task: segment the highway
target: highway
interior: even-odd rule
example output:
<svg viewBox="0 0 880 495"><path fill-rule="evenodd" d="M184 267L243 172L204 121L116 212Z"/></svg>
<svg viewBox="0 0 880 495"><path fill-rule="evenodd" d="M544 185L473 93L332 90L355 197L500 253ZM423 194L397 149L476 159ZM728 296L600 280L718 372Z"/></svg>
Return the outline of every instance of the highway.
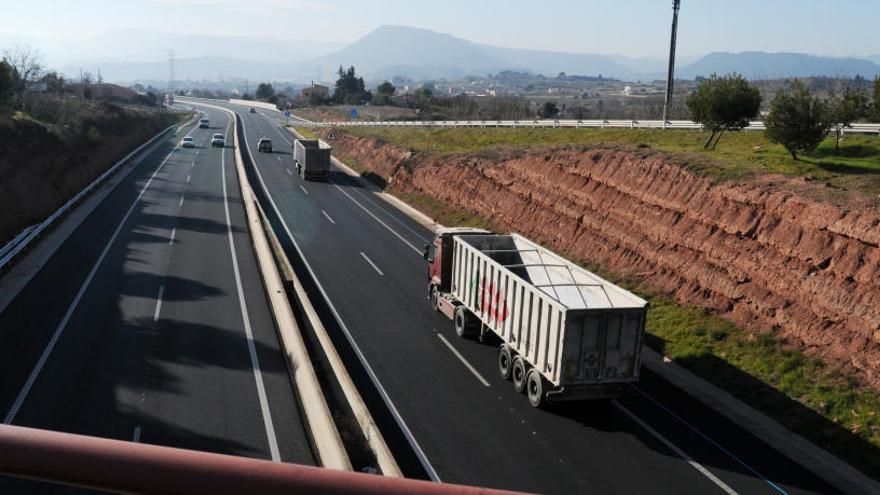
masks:
<svg viewBox="0 0 880 495"><path fill-rule="evenodd" d="M584 404L569 404L548 410L535 410L495 371L496 348L456 337L449 320L432 310L426 297L427 278L421 248L432 234L374 194L374 189L336 170L328 183L303 181L292 172L291 134L282 128L277 116L262 108L252 115L243 107L216 102L240 113L259 184L267 190L271 203L263 207L280 213L279 236L295 242L288 254L301 257L315 278L314 295L350 368L356 368L358 352L367 366L359 372L352 369L362 388L371 384L370 373L379 384L372 393L362 390L397 453L421 460L407 464L408 473L458 483L551 493L838 493L835 489L756 438L644 369L640 385L631 388L605 412L597 411ZM275 142L275 153L257 153L256 140L266 136ZM390 426L401 426L402 435L390 432ZM347 349L346 332L355 345Z"/></svg>
<svg viewBox="0 0 880 495"><path fill-rule="evenodd" d="M212 129L187 126L161 140L83 222L0 314L0 414L11 424L132 441L312 465L316 463L306 434L247 232L231 144L223 148L210 146L210 135L221 132L232 143L232 122L226 112L208 109ZM47 486L0 477L0 493L45 492ZM177 148L180 139L187 134L195 138L196 148Z"/></svg>

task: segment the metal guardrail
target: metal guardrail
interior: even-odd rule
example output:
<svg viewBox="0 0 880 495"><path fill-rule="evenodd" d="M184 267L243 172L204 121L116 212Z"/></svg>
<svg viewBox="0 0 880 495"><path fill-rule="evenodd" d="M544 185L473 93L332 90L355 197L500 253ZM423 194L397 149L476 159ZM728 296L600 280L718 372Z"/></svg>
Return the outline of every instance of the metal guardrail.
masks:
<svg viewBox="0 0 880 495"><path fill-rule="evenodd" d="M515 492L365 474L159 446L0 424L0 474L41 480L92 489L141 494L185 494L208 493L215 495L254 493L265 495L285 494L339 495L353 493L368 495L400 495L416 493L431 495L515 495Z"/></svg>
<svg viewBox="0 0 880 495"><path fill-rule="evenodd" d="M471 120L458 121L446 120L433 120L431 121L347 121L303 122L297 124L312 127L324 127L328 126L341 127L455 127L498 128L502 127L517 128L598 128L621 129L677 129L704 130L704 126L696 122L685 120L673 120L664 122L660 120L481 120L477 121ZM855 123L842 129L843 134L855 133L880 134L880 123ZM742 130L751 131L762 131L767 129L762 121L752 121Z"/></svg>
<svg viewBox="0 0 880 495"><path fill-rule="evenodd" d="M88 185L42 222L36 225L21 239L0 257L0 273L4 270L14 258L23 253L28 246L54 224L57 220L65 215L76 205L84 199L102 183L117 172L119 168L156 141L172 129L189 125L192 121L181 124L175 124L161 131L144 143L139 146L117 162Z"/></svg>

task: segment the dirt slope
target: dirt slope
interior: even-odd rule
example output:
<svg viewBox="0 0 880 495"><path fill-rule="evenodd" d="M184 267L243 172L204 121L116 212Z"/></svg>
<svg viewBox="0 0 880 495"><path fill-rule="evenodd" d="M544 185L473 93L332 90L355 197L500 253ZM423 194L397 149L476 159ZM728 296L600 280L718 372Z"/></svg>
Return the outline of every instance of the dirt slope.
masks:
<svg viewBox="0 0 880 495"><path fill-rule="evenodd" d="M492 221L503 230L516 231L567 254L624 276L635 277L671 295L680 302L710 307L746 327L776 334L835 364L855 372L878 390L880 385L880 209L863 205L842 206L821 202L767 180L750 183L713 183L665 160L660 153L603 149L560 149L549 151L485 152L480 155L427 156L337 131L334 146L340 154L355 159L358 165L384 178L394 190L421 193L458 205Z"/></svg>

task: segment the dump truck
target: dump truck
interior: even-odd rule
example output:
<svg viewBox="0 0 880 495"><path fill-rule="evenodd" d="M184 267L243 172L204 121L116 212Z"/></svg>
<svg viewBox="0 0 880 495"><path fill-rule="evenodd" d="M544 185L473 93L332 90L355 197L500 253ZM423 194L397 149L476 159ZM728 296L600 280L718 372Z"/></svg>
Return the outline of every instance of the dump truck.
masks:
<svg viewBox="0 0 880 495"><path fill-rule="evenodd" d="M472 228L442 228L436 232L433 242L425 246L424 257L428 264L428 295L433 308L451 319L456 335L499 344L497 370L502 378L512 381L516 391L527 394L531 406L541 407L551 402L574 400L591 400L605 404L618 395L626 384L638 381L648 302L518 234L503 235Z"/></svg>
<svg viewBox="0 0 880 495"><path fill-rule="evenodd" d="M293 145L293 152L296 171L306 180L327 180L329 172L330 166L331 147L322 140L296 139Z"/></svg>

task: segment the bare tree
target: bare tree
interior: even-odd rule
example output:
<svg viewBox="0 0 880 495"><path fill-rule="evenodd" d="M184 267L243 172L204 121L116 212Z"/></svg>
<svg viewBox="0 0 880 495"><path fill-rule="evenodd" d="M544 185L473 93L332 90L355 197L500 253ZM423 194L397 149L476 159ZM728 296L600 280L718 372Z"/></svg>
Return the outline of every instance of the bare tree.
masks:
<svg viewBox="0 0 880 495"><path fill-rule="evenodd" d="M13 68L16 72L19 80L26 84L36 81L40 76L43 70L42 61L42 54L37 50L27 45L16 45L16 47L10 50L4 50L2 56Z"/></svg>

